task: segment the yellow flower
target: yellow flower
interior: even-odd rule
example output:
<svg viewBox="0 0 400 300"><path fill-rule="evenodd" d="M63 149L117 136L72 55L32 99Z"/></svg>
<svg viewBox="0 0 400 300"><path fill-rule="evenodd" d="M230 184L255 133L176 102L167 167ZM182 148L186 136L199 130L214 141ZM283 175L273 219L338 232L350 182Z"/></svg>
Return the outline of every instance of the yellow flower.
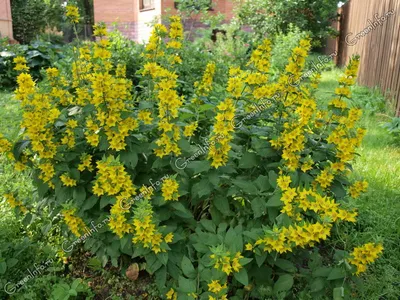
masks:
<svg viewBox="0 0 400 300"><path fill-rule="evenodd" d="M104 23L98 23L93 26L93 35L99 37L103 37L107 36L107 29Z"/></svg>
<svg viewBox="0 0 400 300"><path fill-rule="evenodd" d="M174 179L171 179L169 178L164 180L162 186L161 191L162 189L162 195L166 201L172 200L177 201L179 197L178 190L179 186L178 182Z"/></svg>
<svg viewBox="0 0 400 300"><path fill-rule="evenodd" d="M21 212L25 214L28 210L27 209L22 203L21 201L17 200L13 194L9 193L4 195L5 200L8 202L11 208L19 208Z"/></svg>
<svg viewBox="0 0 400 300"><path fill-rule="evenodd" d="M166 295L166 299L171 300L176 300L177 298L177 293L173 290L175 289L171 288Z"/></svg>
<svg viewBox="0 0 400 300"><path fill-rule="evenodd" d="M61 211L63 216L64 216L64 220L67 225L71 231L75 236L80 237L82 233L87 232L87 228L83 220L75 215L76 209L69 209Z"/></svg>
<svg viewBox="0 0 400 300"><path fill-rule="evenodd" d="M355 274L358 275L361 273L366 271L366 269L367 265L373 263L379 256L383 251L383 246L380 244L368 243L364 245L363 246L354 248L353 252L351 253L351 257L349 260L350 263L357 267Z"/></svg>
<svg viewBox="0 0 400 300"><path fill-rule="evenodd" d="M140 111L138 114L138 116L139 120L143 121L144 124L149 125L152 123L153 119L151 116L151 112L144 111Z"/></svg>
<svg viewBox="0 0 400 300"><path fill-rule="evenodd" d="M71 23L79 23L80 16L78 7L71 5L67 5L66 8L66 15L68 19L69 19Z"/></svg>
<svg viewBox="0 0 400 300"><path fill-rule="evenodd" d="M254 250L253 249L253 248L252 244L249 243L245 245L245 250L250 251Z"/></svg>
<svg viewBox="0 0 400 300"><path fill-rule="evenodd" d="M185 127L184 132L184 136L189 137L193 136L198 126L198 122L194 122L186 126Z"/></svg>
<svg viewBox="0 0 400 300"><path fill-rule="evenodd" d="M220 292L225 288L220 284L219 280L212 280L212 282L208 284L208 289L210 292L218 294Z"/></svg>
<svg viewBox="0 0 400 300"><path fill-rule="evenodd" d="M164 237L164 241L167 243L171 243L173 241L173 237L174 237L173 233L169 233Z"/></svg>
<svg viewBox="0 0 400 300"><path fill-rule="evenodd" d="M61 182L62 180L63 185L70 187L72 187L77 185L77 181L74 179L70 178L68 174L62 174L60 177Z"/></svg>

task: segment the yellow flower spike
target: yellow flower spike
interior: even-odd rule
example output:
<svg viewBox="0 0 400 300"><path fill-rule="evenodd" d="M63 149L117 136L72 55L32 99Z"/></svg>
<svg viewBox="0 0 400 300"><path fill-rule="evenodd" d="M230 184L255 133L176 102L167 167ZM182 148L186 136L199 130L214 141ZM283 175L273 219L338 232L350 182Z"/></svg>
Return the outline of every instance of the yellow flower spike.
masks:
<svg viewBox="0 0 400 300"><path fill-rule="evenodd" d="M177 201L179 197L178 191L179 187L179 186L178 182L174 179L169 178L164 180L162 186L161 191L162 189L162 195L165 201L174 200L172 201Z"/></svg>
<svg viewBox="0 0 400 300"><path fill-rule="evenodd" d="M75 24L79 23L80 17L79 11L78 7L71 5L67 5L66 8L66 15L68 19L70 22Z"/></svg>
<svg viewBox="0 0 400 300"><path fill-rule="evenodd" d="M196 89L197 87L196 93L200 96L208 96L212 89L213 78L215 73L216 67L215 63L213 62L209 62L211 63L208 63L204 72L201 82L196 82L195 85Z"/></svg>
<svg viewBox="0 0 400 300"><path fill-rule="evenodd" d="M64 186L71 187L73 187L77 185L77 181L76 180L71 178L68 174L62 174L60 177L60 179Z"/></svg>
<svg viewBox="0 0 400 300"><path fill-rule="evenodd" d="M22 213L25 214L26 214L28 210L27 209L22 203L22 201L17 200L13 194L9 193L4 195L5 200L9 203L10 207L14 209L15 208L19 208Z"/></svg>
<svg viewBox="0 0 400 300"><path fill-rule="evenodd" d="M367 265L372 263L381 255L383 251L383 247L381 244L367 243L362 246L354 248L353 252L351 253L351 257L348 261L357 268L355 274L358 275L366 271L367 267Z"/></svg>
<svg viewBox="0 0 400 300"><path fill-rule="evenodd" d="M83 233L87 231L87 227L81 218L80 218L75 215L76 209L66 209L68 210L63 210L62 213L65 222L71 231L75 236L80 237Z"/></svg>

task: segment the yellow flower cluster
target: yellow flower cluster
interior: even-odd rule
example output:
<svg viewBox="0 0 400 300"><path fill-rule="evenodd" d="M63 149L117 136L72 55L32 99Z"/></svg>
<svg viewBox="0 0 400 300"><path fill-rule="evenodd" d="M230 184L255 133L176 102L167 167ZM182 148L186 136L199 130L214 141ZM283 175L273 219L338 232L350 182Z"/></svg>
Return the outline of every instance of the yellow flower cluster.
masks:
<svg viewBox="0 0 400 300"><path fill-rule="evenodd" d="M67 5L66 8L66 15L70 22L75 24L78 23L79 23L80 17L79 11L78 7L71 5Z"/></svg>
<svg viewBox="0 0 400 300"><path fill-rule="evenodd" d="M51 182L55 174L55 172L54 165L49 162L45 162L47 163L43 163L39 164L38 168L41 170L41 175L40 173L39 177L43 182L48 184L48 185L54 189L54 183Z"/></svg>
<svg viewBox="0 0 400 300"><path fill-rule="evenodd" d="M193 136L195 131L197 130L198 126L198 122L196 121L190 124L185 126L184 131L183 133L185 137L189 137Z"/></svg>
<svg viewBox="0 0 400 300"><path fill-rule="evenodd" d="M351 92L349 88L351 86L355 84L356 82L356 78L358 71L360 61L358 56L352 58L349 63L347 67L344 75L339 78L339 83L341 86L335 90L335 94L339 96L340 98L343 96L349 98L351 97Z"/></svg>
<svg viewBox="0 0 400 300"><path fill-rule="evenodd" d="M4 195L5 200L8 202L11 208L19 208L20 211L25 214L28 210L27 209L22 203L22 201L17 200L13 194L9 193Z"/></svg>
<svg viewBox="0 0 400 300"><path fill-rule="evenodd" d="M213 296L209 295L209 300L218 300L216 299L222 300L226 300L228 299L226 294L227 290L227 283L226 283L222 285L221 284L219 280L212 280L211 283L208 284L208 291L216 295Z"/></svg>
<svg viewBox="0 0 400 300"><path fill-rule="evenodd" d="M255 51L254 50L250 58L248 65L254 65L254 66L259 72L266 73L269 71L270 65L270 54L272 49L271 46L271 41L267 39L265 39L261 45L257 47Z"/></svg>
<svg viewBox="0 0 400 300"><path fill-rule="evenodd" d="M135 215L133 221L133 232L134 236L132 240L133 244L141 244L145 248L149 248L156 254L162 252L166 252L166 248L162 247L162 243L171 243L174 237L173 233L169 233L164 237L159 231L153 221L153 211L150 203L146 200L139 202L135 210Z"/></svg>
<svg viewBox="0 0 400 300"><path fill-rule="evenodd" d="M349 192L352 198L357 198L359 197L361 193L366 192L368 187L368 182L364 181L358 181L356 182L350 187Z"/></svg>
<svg viewBox="0 0 400 300"><path fill-rule="evenodd" d="M240 254L242 253L238 252L232 255L229 251L225 253L211 254L210 257L213 261L214 265L214 268L219 269L223 272L228 276L232 273L235 272L239 272L242 267L241 262L240 264L240 259L245 258Z"/></svg>
<svg viewBox="0 0 400 300"><path fill-rule="evenodd" d="M231 75L228 80L227 90L232 96L236 98L240 98L244 91L245 87L245 81L246 73L241 71L239 73L235 75Z"/></svg>
<svg viewBox="0 0 400 300"><path fill-rule="evenodd" d="M164 180L162 186L161 191L162 189L162 195L164 199L164 200L168 201L170 200L177 201L179 197L179 193L178 192L179 186L178 182L174 179L169 178Z"/></svg>
<svg viewBox="0 0 400 300"><path fill-rule="evenodd" d="M60 177L60 179L64 186L71 187L73 187L77 185L77 181L69 176L68 174L62 174Z"/></svg>
<svg viewBox="0 0 400 300"><path fill-rule="evenodd" d="M138 119L141 121L146 125L148 125L152 124L153 118L151 116L151 112L147 111L139 111L138 115Z"/></svg>
<svg viewBox="0 0 400 300"><path fill-rule="evenodd" d="M16 57L15 57L13 61L15 65L14 70L19 71L29 71L29 67L25 64L27 64L25 57L18 56Z"/></svg>
<svg viewBox="0 0 400 300"><path fill-rule="evenodd" d="M367 265L373 263L379 256L382 252L384 247L380 244L368 243L364 245L363 246L354 248L353 252L351 254L352 257L348 260L352 265L356 266L357 269L355 273L357 275L366 271L367 267Z"/></svg>
<svg viewBox="0 0 400 300"><path fill-rule="evenodd" d="M183 26L181 22L181 18L178 16L172 16L171 15L170 20L169 41L167 42L166 47L169 48L174 49L178 49L182 48L183 34ZM174 53L176 54L170 54L169 57L169 61L171 64L180 63L182 62L182 60L178 53Z"/></svg>
<svg viewBox="0 0 400 300"><path fill-rule="evenodd" d="M78 166L78 170L82 172L87 169L90 172L94 170L94 168L92 164L92 155L86 154L85 153L81 155L81 162Z"/></svg>
<svg viewBox="0 0 400 300"><path fill-rule="evenodd" d="M164 56L164 52L160 49L160 47L162 43L162 37L166 36L166 35L168 31L166 27L164 25L160 24L156 24L153 29L152 33L146 46L146 53L147 51L146 57L150 59L154 59L160 56Z"/></svg>
<svg viewBox="0 0 400 300"><path fill-rule="evenodd" d="M338 219L344 221L355 222L355 217L357 216L357 212L350 212L344 209L341 209L339 204L337 203L331 198L327 196L322 196L317 190L302 188L290 188L291 179L290 176L282 175L277 178L277 184L282 191L282 195L281 199L284 204L284 206L280 212L285 213L289 216L293 217L298 221L303 220L299 213L303 211L311 210L318 214L324 219L328 220L335 223Z"/></svg>
<svg viewBox="0 0 400 300"><path fill-rule="evenodd" d="M111 156L106 159L97 162L97 168L98 170L96 179L93 188L93 193L98 196L106 195L108 196L116 196L116 202L112 207L110 212L111 214L111 218L109 222L109 228L121 238L122 238L124 234L130 232L131 228L127 221L125 214L128 212L124 209L126 202L130 200L130 198L136 194L135 188L129 175L122 164Z"/></svg>
<svg viewBox="0 0 400 300"><path fill-rule="evenodd" d="M56 153L57 145L50 125L53 124L60 114L60 111L56 108L51 99L48 95L36 93L35 84L30 75L26 73L21 73L17 78L18 87L15 93L17 99L21 101L24 112L21 127L26 129L26 133L32 144L32 150L38 153L39 158L45 159L54 157Z"/></svg>
<svg viewBox="0 0 400 300"><path fill-rule="evenodd" d="M205 70L201 81L199 82L195 82L194 86L197 88L196 93L197 95L202 96L208 96L209 94L212 90L212 85L215 72L216 68L216 66L214 62L209 62L211 63L208 63Z"/></svg>
<svg viewBox="0 0 400 300"><path fill-rule="evenodd" d="M177 300L178 293L172 288L166 293L166 299L171 300Z"/></svg>
<svg viewBox="0 0 400 300"><path fill-rule="evenodd" d="M254 246L263 246L263 250L270 252L275 251L279 253L291 252L295 246L303 247L308 246L313 246L315 242L318 242L322 240L326 240L329 235L330 235L331 225L330 223L318 223L313 224L303 223L305 224L301 225L290 226L289 228L284 227L280 228L275 228L271 231L267 232L264 237L257 240ZM251 249L250 245L248 248Z"/></svg>
<svg viewBox="0 0 400 300"><path fill-rule="evenodd" d="M73 148L75 145L75 135L73 129L77 127L78 125L77 121L72 119L71 119L67 121L66 126L65 134L63 138L61 139L61 143L68 146L68 148Z"/></svg>
<svg viewBox="0 0 400 300"><path fill-rule="evenodd" d="M11 151L12 147L12 143L10 142L6 139L4 137L1 133L0 136L0 153L6 153L10 151Z"/></svg>
<svg viewBox="0 0 400 300"><path fill-rule="evenodd" d="M125 170L124 166L112 157L110 155L106 160L98 161L97 164L98 173L97 174L97 178L93 187L93 193L98 196L101 196L105 194L110 196L114 196L121 193L127 199L136 193L132 183L129 175Z"/></svg>
<svg viewBox="0 0 400 300"><path fill-rule="evenodd" d="M216 121L214 125L212 135L210 139L210 147L207 159L211 160L211 165L215 168L226 165L228 158L228 154L231 149L230 143L233 138L234 127L233 122L235 115L236 110L232 99L227 98L217 106L219 111L215 118Z"/></svg>
<svg viewBox="0 0 400 300"><path fill-rule="evenodd" d="M62 211L62 214L64 218L64 220L67 225L72 233L77 237L79 237L84 233L88 231L87 227L81 218L80 218L75 215L76 211L76 209L67 209Z"/></svg>
<svg viewBox="0 0 400 300"><path fill-rule="evenodd" d="M156 142L158 147L155 151L155 154L159 157L163 157L172 153L176 155L180 155L181 151L177 143L181 136L180 127L172 122L178 117L178 111L183 103L182 98L180 97L175 89L177 85L176 81L178 76L173 72L171 72L155 63L148 63L144 65L143 74L145 75L150 74L152 78L157 80L157 86L156 84L159 111L158 114L159 120L158 127L161 132L161 136Z"/></svg>

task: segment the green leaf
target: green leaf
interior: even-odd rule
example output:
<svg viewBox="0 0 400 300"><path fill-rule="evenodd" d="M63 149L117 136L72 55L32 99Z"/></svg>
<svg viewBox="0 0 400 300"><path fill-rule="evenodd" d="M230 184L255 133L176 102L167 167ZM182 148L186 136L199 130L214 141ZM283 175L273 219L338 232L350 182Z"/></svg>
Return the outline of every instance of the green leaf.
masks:
<svg viewBox="0 0 400 300"><path fill-rule="evenodd" d="M98 201L99 198L97 196L93 195L91 196L87 199L86 200L83 205L82 208L83 211L88 210L94 207Z"/></svg>
<svg viewBox="0 0 400 300"><path fill-rule="evenodd" d="M275 171L270 170L268 174L269 180L270 185L274 188L276 188L277 184L277 180L278 176Z"/></svg>
<svg viewBox="0 0 400 300"><path fill-rule="evenodd" d="M209 161L208 160L205 160L201 161L192 161L188 163L187 168L192 169L194 173L195 174L196 174L210 170L211 166Z"/></svg>
<svg viewBox="0 0 400 300"><path fill-rule="evenodd" d="M242 156L242 157L239 163L239 168L246 169L252 168L256 166L257 166L257 157L255 153L247 152Z"/></svg>
<svg viewBox="0 0 400 300"><path fill-rule="evenodd" d="M84 187L80 186L74 188L73 194L73 198L78 202L83 202L86 198L86 191Z"/></svg>
<svg viewBox="0 0 400 300"><path fill-rule="evenodd" d="M208 231L214 233L216 233L216 226L212 220L205 219L201 219L200 222L201 225Z"/></svg>
<svg viewBox="0 0 400 300"><path fill-rule="evenodd" d="M320 267L316 269L312 272L312 276L315 277L328 277L332 269L333 268L327 267Z"/></svg>
<svg viewBox="0 0 400 300"><path fill-rule="evenodd" d="M113 204L115 199L109 196L102 196L100 202L100 209L104 208L105 207L110 204Z"/></svg>
<svg viewBox="0 0 400 300"><path fill-rule="evenodd" d="M122 162L127 166L128 166L133 169L135 168L138 162L138 156L136 152L132 151L124 151L119 154L121 162Z"/></svg>
<svg viewBox="0 0 400 300"><path fill-rule="evenodd" d="M270 188L271 187L268 181L268 176L266 176L260 175L255 181L257 188L262 192L268 191Z"/></svg>
<svg viewBox="0 0 400 300"><path fill-rule="evenodd" d="M265 213L266 205L266 204L263 198L259 197L256 197L251 203L251 205L254 215L255 218L259 218L260 217Z"/></svg>
<svg viewBox="0 0 400 300"><path fill-rule="evenodd" d="M279 207L283 205L283 202L279 199L281 199L281 193L276 193L270 198L266 204L266 207Z"/></svg>
<svg viewBox="0 0 400 300"><path fill-rule="evenodd" d="M212 191L211 186L207 178L204 178L199 182L193 185L192 190L192 194L193 196L197 195L199 198L209 195L211 192Z"/></svg>
<svg viewBox="0 0 400 300"><path fill-rule="evenodd" d="M229 204L228 198L220 195L218 195L214 198L213 203L213 205L223 214L221 215L227 216L231 215L231 212Z"/></svg>
<svg viewBox="0 0 400 300"><path fill-rule="evenodd" d="M285 275L281 275L274 285L274 292L276 293L284 291L288 291L292 288L294 281L293 276L288 274L283 274Z"/></svg>
<svg viewBox="0 0 400 300"><path fill-rule="evenodd" d="M181 268L184 275L189 278L194 279L196 276L196 271L190 259L185 256L184 256L181 263Z"/></svg>
<svg viewBox="0 0 400 300"><path fill-rule="evenodd" d="M331 272L330 272L328 277L327 280L331 280L342 279L346 277L346 271L342 268L333 268Z"/></svg>
<svg viewBox="0 0 400 300"><path fill-rule="evenodd" d="M337 287L333 289L333 300L340 300L344 299L344 287Z"/></svg>
<svg viewBox="0 0 400 300"><path fill-rule="evenodd" d="M316 293L314 292L318 292L324 289L325 285L325 280L322 278L315 278L312 282L310 286L311 292Z"/></svg>
<svg viewBox="0 0 400 300"><path fill-rule="evenodd" d="M27 140L24 140L16 142L12 150L14 157L18 162L19 158L23 152L31 143L31 141Z"/></svg>
<svg viewBox="0 0 400 300"><path fill-rule="evenodd" d="M264 264L264 263L267 257L268 253L264 252L263 251L262 255L255 255L256 262L259 268L260 267Z"/></svg>
<svg viewBox="0 0 400 300"><path fill-rule="evenodd" d="M291 261L283 259L279 259L279 258L275 261L275 265L282 269L283 270L288 272L293 273L297 271L297 269Z"/></svg>
<svg viewBox="0 0 400 300"><path fill-rule="evenodd" d="M185 293L191 293L196 292L196 282L195 280L187 279L182 276L179 276L179 281L178 279L179 285L179 290Z"/></svg>
<svg viewBox="0 0 400 300"><path fill-rule="evenodd" d="M157 257L156 255L151 253L151 254L145 256L147 264L146 265L146 269L151 275L155 273L157 270L161 268L163 264L162 263Z"/></svg>
<svg viewBox="0 0 400 300"><path fill-rule="evenodd" d="M234 273L234 278L239 282L245 286L247 286L249 283L248 276L246 268L241 268L239 272L235 273L237 272Z"/></svg>
<svg viewBox="0 0 400 300"><path fill-rule="evenodd" d="M168 252L162 252L157 254L157 259L165 266L167 265L168 261Z"/></svg>
<svg viewBox="0 0 400 300"><path fill-rule="evenodd" d="M164 266L158 270L155 274L155 282L158 288L161 290L165 287L165 285L167 277L167 270L166 266Z"/></svg>
<svg viewBox="0 0 400 300"><path fill-rule="evenodd" d="M243 247L242 243L243 244L241 235L237 234L235 230L231 227L226 234L224 241L224 244L229 247L230 251L233 253L240 251Z"/></svg>
<svg viewBox="0 0 400 300"><path fill-rule="evenodd" d="M5 273L7 269L7 263L5 262L0 262L0 274L5 274Z"/></svg>
<svg viewBox="0 0 400 300"><path fill-rule="evenodd" d="M241 189L246 193L252 195L256 195L258 194L258 190L256 186L256 185L249 181L243 180L239 180L236 179L232 180L232 183Z"/></svg>
<svg viewBox="0 0 400 300"><path fill-rule="evenodd" d="M170 206L175 209L174 213L178 216L182 218L189 219L194 217L190 211L191 210L186 209L182 203L178 202L173 202L175 203L171 203Z"/></svg>
<svg viewBox="0 0 400 300"><path fill-rule="evenodd" d="M14 258L11 258L7 260L7 267L10 268L14 267L18 262L18 259Z"/></svg>

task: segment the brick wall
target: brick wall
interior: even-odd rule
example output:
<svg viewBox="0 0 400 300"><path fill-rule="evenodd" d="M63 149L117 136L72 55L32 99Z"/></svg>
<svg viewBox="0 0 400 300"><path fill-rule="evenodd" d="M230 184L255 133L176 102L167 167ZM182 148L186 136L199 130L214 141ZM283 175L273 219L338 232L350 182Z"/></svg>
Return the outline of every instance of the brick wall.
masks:
<svg viewBox="0 0 400 300"><path fill-rule="evenodd" d="M170 9L170 13L175 13L174 4L174 0L154 0L155 4L155 8L150 10L145 10L141 11L139 8L139 0L94 0L94 6L95 22L105 22L109 28L110 28L115 21L117 23L116 27L127 37L138 42L147 42L152 30L150 23L156 20L156 22L161 22L161 16L166 14L165 10ZM233 2L230 0L213 0L213 9L210 14L221 13L225 15L227 20L232 19ZM200 22L194 22L194 28L201 27L203 26Z"/></svg>
<svg viewBox="0 0 400 300"><path fill-rule="evenodd" d="M8 37L13 40L12 21L10 4L10 0L0 0L0 36L3 37Z"/></svg>

